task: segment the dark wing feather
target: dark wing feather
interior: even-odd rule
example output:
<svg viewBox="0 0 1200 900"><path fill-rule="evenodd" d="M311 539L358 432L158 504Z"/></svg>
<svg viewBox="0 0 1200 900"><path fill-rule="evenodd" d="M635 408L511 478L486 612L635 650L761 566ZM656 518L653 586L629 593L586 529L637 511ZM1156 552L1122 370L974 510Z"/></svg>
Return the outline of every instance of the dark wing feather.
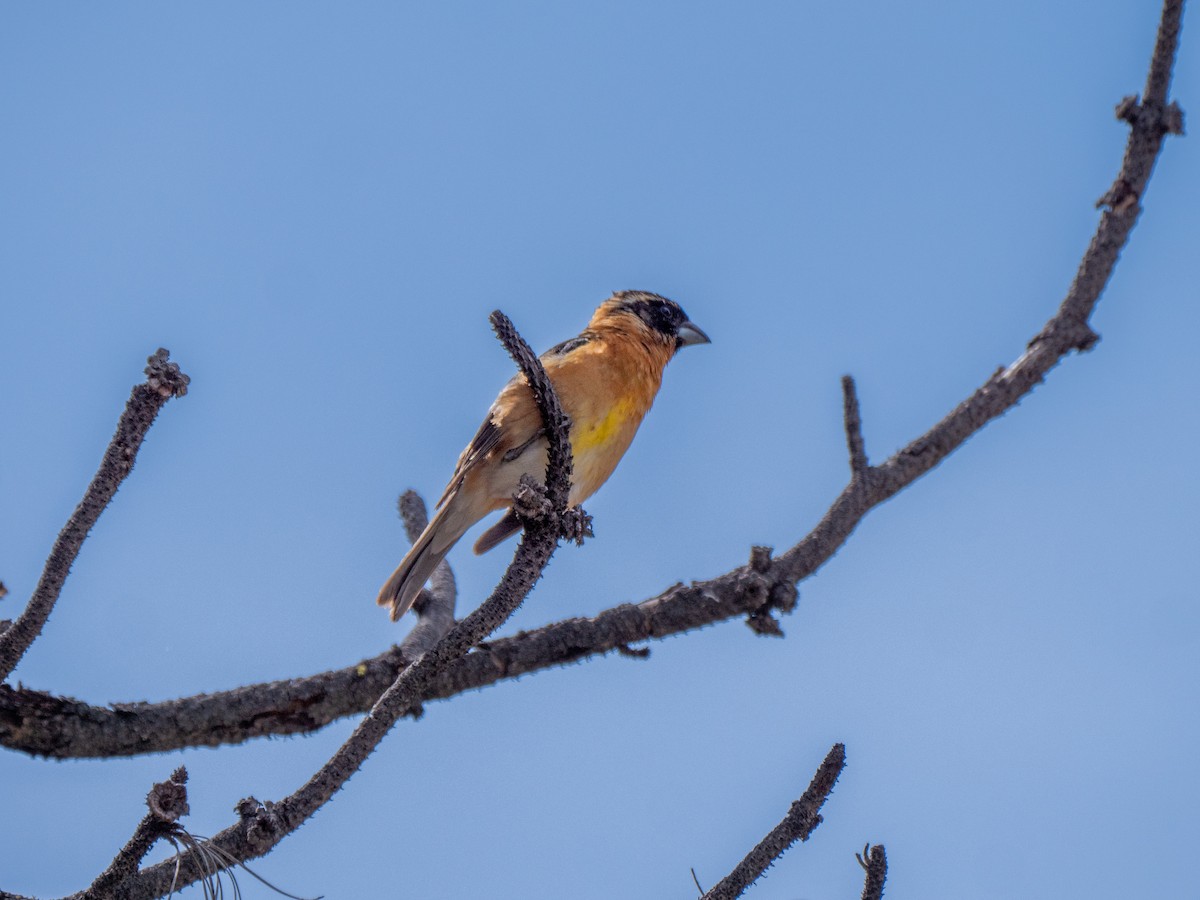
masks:
<svg viewBox="0 0 1200 900"><path fill-rule="evenodd" d="M494 422L490 411L487 417L468 446L460 456L455 471L436 506L440 508L452 493L459 489L468 471L499 444L501 432Z"/></svg>
<svg viewBox="0 0 1200 900"><path fill-rule="evenodd" d="M562 356L586 344L592 339L593 335L586 331L575 337L562 342L551 348L543 354L543 357Z"/></svg>
<svg viewBox="0 0 1200 900"><path fill-rule="evenodd" d="M495 424L491 411L466 449L459 458L455 471L437 505L440 508L446 501L462 484L465 477L469 471L499 445L501 437L501 429ZM590 342L595 336L592 332L584 331L580 335L559 343L543 354L543 358L564 356ZM503 460L510 463L544 435L539 428L527 440L509 450Z"/></svg>

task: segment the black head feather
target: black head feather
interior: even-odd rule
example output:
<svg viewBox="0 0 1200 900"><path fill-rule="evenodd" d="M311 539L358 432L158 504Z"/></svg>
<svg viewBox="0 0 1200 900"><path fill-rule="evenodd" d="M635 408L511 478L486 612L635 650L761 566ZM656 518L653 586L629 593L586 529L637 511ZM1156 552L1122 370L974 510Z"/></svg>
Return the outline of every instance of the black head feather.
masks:
<svg viewBox="0 0 1200 900"><path fill-rule="evenodd" d="M675 302L656 294L640 291L621 291L614 294L619 303L617 308L631 313L637 316L650 328L667 337L674 338L678 336L680 326L689 319L681 307Z"/></svg>

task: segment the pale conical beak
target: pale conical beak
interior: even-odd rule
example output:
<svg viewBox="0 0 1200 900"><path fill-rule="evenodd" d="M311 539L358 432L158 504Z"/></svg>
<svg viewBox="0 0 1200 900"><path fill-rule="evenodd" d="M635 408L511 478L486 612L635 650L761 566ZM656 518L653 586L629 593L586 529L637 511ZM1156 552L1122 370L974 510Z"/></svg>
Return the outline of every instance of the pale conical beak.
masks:
<svg viewBox="0 0 1200 900"><path fill-rule="evenodd" d="M711 343L710 339L701 329L691 322L686 320L678 326L677 335L677 344L679 348L689 345L698 344Z"/></svg>

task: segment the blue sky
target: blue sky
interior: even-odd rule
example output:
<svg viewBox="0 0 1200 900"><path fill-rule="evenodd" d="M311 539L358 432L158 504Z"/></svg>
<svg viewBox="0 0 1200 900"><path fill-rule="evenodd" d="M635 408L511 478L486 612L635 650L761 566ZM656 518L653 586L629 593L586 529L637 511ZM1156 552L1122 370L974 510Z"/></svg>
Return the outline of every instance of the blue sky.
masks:
<svg viewBox="0 0 1200 900"><path fill-rule="evenodd" d="M612 289L649 289L677 299L714 341L673 361L656 406L612 481L588 504L598 535L582 549L563 548L508 630L586 614L743 564L753 543L789 547L814 525L847 478L838 377L857 376L869 454L879 460L926 429L1000 365L1012 361L1060 301L1097 220L1093 204L1115 176L1127 132L1111 108L1143 84L1158 11L1154 3L683 4L9 4L0 8L0 334L0 576L11 590L0 616L14 617L94 469L147 354L164 345L193 378L191 394L165 408L127 482L89 540L47 629L15 674L25 684L98 702L161 699L323 670L376 654L404 635L371 601L404 549L393 500L410 485L435 498L511 366L485 318L502 307L537 349L574 335ZM762 900L858 897L863 878L852 854L870 840L889 849L889 898L1182 896L1194 885L1178 854L1197 844L1196 706L1200 629L1195 582L1197 486L1197 156L1191 139L1168 141L1138 226L1093 322L1103 338L926 478L869 516L845 548L807 584L782 640L760 639L736 622L653 645L650 660L596 660L432 705L421 722L402 721L341 795L255 868L293 893L333 897L694 897L689 867L710 887L780 818L835 740L847 743L848 765L811 841L787 854L747 896ZM130 760L57 763L1 754L0 889L48 897L81 889L104 867L143 813L144 791L182 762L192 771L190 829L205 835L228 825L238 797L277 798L295 789L350 732L349 720L313 736ZM450 556L467 606L493 585L513 545L478 559L464 546ZM1187 111L1200 96L1195 34L1186 29L1173 92Z"/></svg>

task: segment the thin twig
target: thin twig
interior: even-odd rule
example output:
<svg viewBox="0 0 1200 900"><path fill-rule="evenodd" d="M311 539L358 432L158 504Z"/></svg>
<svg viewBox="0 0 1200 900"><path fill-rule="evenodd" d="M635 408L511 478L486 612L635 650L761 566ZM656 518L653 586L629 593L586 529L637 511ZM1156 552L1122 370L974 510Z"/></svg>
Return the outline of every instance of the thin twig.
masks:
<svg viewBox="0 0 1200 900"><path fill-rule="evenodd" d="M852 478L857 479L865 477L868 473L869 465L862 433L862 423L855 382L852 376L846 374L842 377L843 401L843 416Z"/></svg>
<svg viewBox="0 0 1200 900"><path fill-rule="evenodd" d="M147 381L134 387L96 474L89 485L83 498L58 536L46 563L38 584L25 610L12 625L0 634L0 681L6 679L41 632L58 599L71 567L90 531L132 468L142 442L158 413L169 398L185 396L190 379L180 371L178 365L168 361L168 350L160 349L147 360Z"/></svg>
<svg viewBox="0 0 1200 900"><path fill-rule="evenodd" d="M454 625L457 594L455 578L447 560L443 558L434 570L428 589L423 589L412 607L418 620L400 646L400 655L406 661L410 661L432 648ZM399 499L398 508L410 542L415 543L428 524L428 515L425 502L416 491L408 490Z"/></svg>
<svg viewBox="0 0 1200 900"><path fill-rule="evenodd" d="M873 847L868 844L861 855L856 853L856 858L866 873L866 877L861 900L881 900L883 895L887 872L886 852L883 845L877 845Z"/></svg>
<svg viewBox="0 0 1200 900"><path fill-rule="evenodd" d="M785 851L798 840L805 841L822 820L820 810L832 789L845 764L845 746L839 742L833 746L817 771L809 787L799 799L793 803L785 817L734 869L729 875L704 894L702 900L732 900L740 895Z"/></svg>
<svg viewBox="0 0 1200 900"><path fill-rule="evenodd" d="M248 800L239 805L241 820L207 841L214 865L224 868L263 855L315 813L357 771L398 719L423 697L431 678L506 621L522 602L550 560L569 518L566 513L572 463L567 420L539 361L503 314L496 310L491 317L494 328L531 387L549 440L545 494L551 508L543 517L528 519L517 553L491 597L458 624L430 650L404 669L342 746L301 788L278 803L262 804ZM190 855L176 873L176 863L169 861L148 868L124 884L116 896L124 898L161 897L175 881L185 886L206 876Z"/></svg>

